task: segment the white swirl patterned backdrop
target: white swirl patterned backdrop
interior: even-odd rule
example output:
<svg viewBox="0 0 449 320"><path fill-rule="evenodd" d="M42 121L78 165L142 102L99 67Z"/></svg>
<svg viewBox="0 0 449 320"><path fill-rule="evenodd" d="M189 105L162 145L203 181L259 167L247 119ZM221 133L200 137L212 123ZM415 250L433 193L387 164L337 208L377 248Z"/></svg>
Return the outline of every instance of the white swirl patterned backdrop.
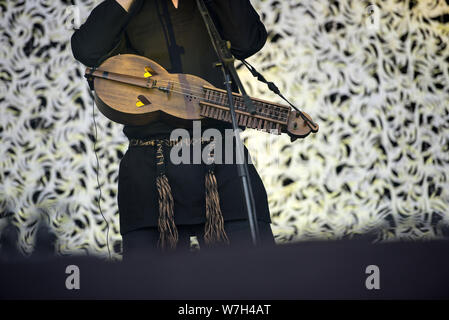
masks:
<svg viewBox="0 0 449 320"><path fill-rule="evenodd" d="M318 133L292 143L287 136L272 136L250 130L244 132L245 140L267 189L275 237L278 244L315 239L340 239L369 234L376 241L440 238L446 236L449 224L449 47L449 1L398 1L252 0L269 32L269 39L264 48L249 60L267 79L276 83L287 97L321 125ZM100 163L99 179L102 193L100 213L97 201L100 195L97 185L92 99L84 78L84 66L74 60L71 52L68 14L76 7L82 22L100 1L0 1L0 212L0 231L11 221L20 229L19 247L26 253L32 252L39 223L46 223L57 236L57 251L61 254L84 254L107 255L106 240L107 226L101 214L110 222L110 247L117 258L121 252L116 196L117 190L118 164L127 146L122 126L111 122L94 109L98 132L96 148ZM277 102L281 101L239 65L239 71L251 95Z"/></svg>

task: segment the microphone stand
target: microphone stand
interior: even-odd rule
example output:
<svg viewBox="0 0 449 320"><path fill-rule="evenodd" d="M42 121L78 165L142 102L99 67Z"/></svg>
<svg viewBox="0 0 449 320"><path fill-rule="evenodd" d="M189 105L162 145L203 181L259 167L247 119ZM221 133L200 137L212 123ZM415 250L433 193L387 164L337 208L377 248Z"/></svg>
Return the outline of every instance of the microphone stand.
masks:
<svg viewBox="0 0 449 320"><path fill-rule="evenodd" d="M257 217L255 209L255 202L249 175L248 165L243 153L244 148L241 139L237 122L231 86L231 75L241 93L244 101L245 106L252 115L256 113L254 105L250 97L247 95L234 66L235 59L230 51L231 45L229 41L224 41L220 36L211 18L203 0L196 0L198 8L202 16L209 34L211 41L219 59L215 67L221 67L223 74L228 97L229 106L229 110L231 117L233 130L236 141L236 155L238 175L241 179L250 228L253 245L257 246L260 242L259 237L259 231L257 221Z"/></svg>

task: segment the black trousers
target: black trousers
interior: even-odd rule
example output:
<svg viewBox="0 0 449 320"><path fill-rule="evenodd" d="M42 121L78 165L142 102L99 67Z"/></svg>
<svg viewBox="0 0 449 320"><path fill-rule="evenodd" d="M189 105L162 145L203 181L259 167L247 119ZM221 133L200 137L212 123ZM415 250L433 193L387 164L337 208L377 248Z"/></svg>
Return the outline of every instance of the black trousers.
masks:
<svg viewBox="0 0 449 320"><path fill-rule="evenodd" d="M159 232L157 227L145 227L127 233L123 235L123 259L126 260L130 258L146 258L162 253L157 249L157 244L159 237ZM252 244L252 240L250 228L248 220L233 220L224 222L224 227L230 242L229 246L220 246L220 248L235 248L250 247ZM196 236L200 246L200 250L215 248L206 246L203 240L204 230L204 223L202 224L182 225L178 225L178 242L176 252L188 252L190 249L190 236ZM270 223L259 220L258 223L260 239L260 245L267 246L273 246L275 243Z"/></svg>

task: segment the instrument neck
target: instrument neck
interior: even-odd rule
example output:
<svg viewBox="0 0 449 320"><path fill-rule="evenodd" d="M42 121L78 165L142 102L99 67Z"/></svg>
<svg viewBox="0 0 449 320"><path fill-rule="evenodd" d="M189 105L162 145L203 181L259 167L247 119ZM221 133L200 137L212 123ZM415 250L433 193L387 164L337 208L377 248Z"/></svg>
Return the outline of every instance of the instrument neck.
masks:
<svg viewBox="0 0 449 320"><path fill-rule="evenodd" d="M236 111L247 113L251 116L256 117L262 117L265 119L274 121L283 125L287 125L290 114L290 108L288 107L253 98L251 99L256 107L256 112L253 116L246 109L243 98L239 93L233 93L234 104ZM209 87L204 87L204 98L206 102L213 104L219 105L225 107L229 107L227 92L223 90L215 88Z"/></svg>

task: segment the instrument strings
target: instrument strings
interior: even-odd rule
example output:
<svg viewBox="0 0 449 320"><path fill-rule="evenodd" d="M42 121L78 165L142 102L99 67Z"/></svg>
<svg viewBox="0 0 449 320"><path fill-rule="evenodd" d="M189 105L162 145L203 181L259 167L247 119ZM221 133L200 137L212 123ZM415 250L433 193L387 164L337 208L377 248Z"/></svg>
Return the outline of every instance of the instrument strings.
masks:
<svg viewBox="0 0 449 320"><path fill-rule="evenodd" d="M180 82L165 80L157 80L159 84L160 82L169 84L171 83L175 84L179 87L178 90L174 90L175 86L172 87L174 88L167 88L168 91L174 93L179 94L185 96L196 98L202 101L209 102L217 102L211 99L206 99L206 98L202 96L204 92L204 88L200 86L185 86ZM265 116L269 118L281 121L284 121L280 117L273 114L270 114L259 110L258 115L260 115ZM191 90L190 87L195 87L200 88L197 90ZM225 97L225 102L227 99L227 97ZM177 91L180 90L182 91Z"/></svg>

